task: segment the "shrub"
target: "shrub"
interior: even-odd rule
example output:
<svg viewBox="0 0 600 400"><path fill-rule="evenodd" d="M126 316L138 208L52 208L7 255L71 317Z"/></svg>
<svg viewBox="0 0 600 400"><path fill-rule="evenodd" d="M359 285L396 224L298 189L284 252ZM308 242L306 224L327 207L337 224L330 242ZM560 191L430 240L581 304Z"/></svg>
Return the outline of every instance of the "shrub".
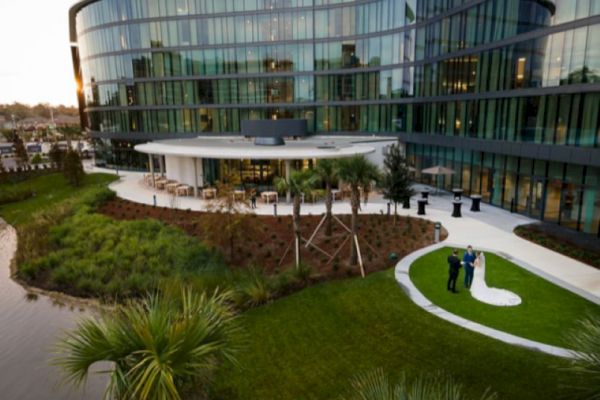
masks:
<svg viewBox="0 0 600 400"><path fill-rule="evenodd" d="M220 256L180 230L152 220L130 221L117 221L101 215L92 213L90 207L84 206L77 212L60 223L52 216L38 217L33 235L31 229L26 230L24 246L20 246L21 258L26 260L19 273L26 279L34 279L42 269L50 271L48 286L86 297L93 296L108 298L138 296L155 289L161 279L168 276L201 274L203 270L222 263Z"/></svg>
<svg viewBox="0 0 600 400"><path fill-rule="evenodd" d="M369 400L400 399L423 400L464 400L474 398L464 394L463 387L451 378L440 374L434 375L425 375L409 380L403 373L398 382L392 382L386 374L380 368L376 370L361 374L352 379L346 394L341 398L347 400ZM492 400L497 398L495 394L486 391L480 398L482 400Z"/></svg>
<svg viewBox="0 0 600 400"><path fill-rule="evenodd" d="M263 279L258 278L250 282L243 286L242 291L245 295L246 299L245 305L252 307L264 304L272 299L273 295L269 287Z"/></svg>
<svg viewBox="0 0 600 400"><path fill-rule="evenodd" d="M14 188L6 188L6 191L3 187L3 191L0 194L0 205L18 202L26 200L34 196L35 195L34 191L28 188L12 189Z"/></svg>

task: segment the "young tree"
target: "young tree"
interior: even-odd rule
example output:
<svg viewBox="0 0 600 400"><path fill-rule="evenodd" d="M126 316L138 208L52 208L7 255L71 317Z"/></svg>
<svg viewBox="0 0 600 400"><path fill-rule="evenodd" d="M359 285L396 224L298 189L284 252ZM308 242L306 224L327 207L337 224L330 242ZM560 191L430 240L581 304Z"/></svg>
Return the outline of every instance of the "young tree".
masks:
<svg viewBox="0 0 600 400"><path fill-rule="evenodd" d="M102 313L99 319L90 318L82 322L58 344L61 355L53 362L63 369L67 380L76 386L81 386L87 379L91 366L99 362L108 361L114 365L106 372L111 377L105 398L126 399L180 399L185 397L185 390L191 384L201 388L206 384L211 375L223 362L234 361L238 330L234 313L230 308L231 293L200 294L185 287L176 296L160 295L150 295L142 301L131 301L113 310Z"/></svg>
<svg viewBox="0 0 600 400"><path fill-rule="evenodd" d="M326 186L325 202L326 208L326 228L325 232L326 236L331 236L332 232L332 224L333 220L332 215L332 206L333 202L332 193L332 186L338 179L336 160L330 159L320 159L317 164L315 170L317 176Z"/></svg>
<svg viewBox="0 0 600 400"><path fill-rule="evenodd" d="M236 241L249 237L257 230L256 220L251 220L250 215L246 212L249 207L247 200L238 198L235 192L236 188L236 184L239 180L237 174L231 174L222 182L217 184L217 197L206 205L208 213L202 217L203 228L205 232L210 233L206 235L208 242L214 245L228 246L229 260L234 261L234 251Z"/></svg>
<svg viewBox="0 0 600 400"><path fill-rule="evenodd" d="M15 151L15 155L18 166L20 167L29 163L29 157L27 152L23 141L19 135L15 134L13 137L13 143Z"/></svg>
<svg viewBox="0 0 600 400"><path fill-rule="evenodd" d="M366 187L372 184L373 181L377 182L379 178L379 171L376 165L367 160L363 155L357 155L349 158L340 159L338 162L338 176L344 182L350 185L351 191L351 207L352 211L351 226L352 239L354 244L351 248L350 264L354 266L357 265L358 259L357 249L356 247L358 226L357 222L358 216L358 211L360 204L360 192L359 187Z"/></svg>
<svg viewBox="0 0 600 400"><path fill-rule="evenodd" d="M290 192L293 198L293 225L295 245L295 252L296 268L299 268L301 260L300 253L300 242L301 238L300 227L300 216L302 195L310 192L315 186L318 180L317 176L310 170L296 170L291 172L289 180L282 178L277 178L275 184L278 192Z"/></svg>
<svg viewBox="0 0 600 400"><path fill-rule="evenodd" d="M413 194L407 163L405 158L402 154L399 144L393 144L386 155L384 161L384 172L380 184L384 198L394 203L394 225L396 224L397 218L397 205L402 202L410 198Z"/></svg>
<svg viewBox="0 0 600 400"><path fill-rule="evenodd" d="M82 164L81 159L78 152L73 150L68 150L64 158L63 173L64 175L71 185L78 187L81 183L84 176L84 172Z"/></svg>

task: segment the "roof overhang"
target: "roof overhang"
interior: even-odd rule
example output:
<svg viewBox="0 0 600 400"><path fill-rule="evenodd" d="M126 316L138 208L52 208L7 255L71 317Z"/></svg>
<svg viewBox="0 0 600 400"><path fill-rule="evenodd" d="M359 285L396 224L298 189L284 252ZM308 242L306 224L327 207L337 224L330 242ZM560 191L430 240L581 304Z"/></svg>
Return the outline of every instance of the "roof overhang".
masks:
<svg viewBox="0 0 600 400"><path fill-rule="evenodd" d="M356 137L342 137L338 138L313 136L307 139L287 141L285 145L272 147L255 145L253 141L242 137L202 137L191 139L182 139L157 141L136 145L135 150L142 153L160 155L214 159L282 160L319 159L330 159L351 157L355 155L365 155L375 152L375 147L364 138Z"/></svg>

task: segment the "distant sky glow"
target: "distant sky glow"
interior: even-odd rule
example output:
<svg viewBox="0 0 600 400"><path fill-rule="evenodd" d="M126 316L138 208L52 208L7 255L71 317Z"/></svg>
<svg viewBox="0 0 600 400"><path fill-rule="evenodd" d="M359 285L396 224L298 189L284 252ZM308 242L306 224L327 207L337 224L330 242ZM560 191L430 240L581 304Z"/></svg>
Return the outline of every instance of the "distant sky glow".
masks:
<svg viewBox="0 0 600 400"><path fill-rule="evenodd" d="M76 86L74 77L69 44L68 9L77 0L0 0L0 103L11 103L16 101L29 104L44 103L71 105L77 105Z"/></svg>

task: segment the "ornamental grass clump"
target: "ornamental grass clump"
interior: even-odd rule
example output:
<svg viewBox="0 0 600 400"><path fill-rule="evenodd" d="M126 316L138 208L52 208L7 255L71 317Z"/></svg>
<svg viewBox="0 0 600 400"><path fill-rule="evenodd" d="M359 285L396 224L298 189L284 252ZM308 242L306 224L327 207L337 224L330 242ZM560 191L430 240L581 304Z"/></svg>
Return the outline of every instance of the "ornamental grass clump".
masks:
<svg viewBox="0 0 600 400"><path fill-rule="evenodd" d="M441 375L425 375L412 379L408 379L403 373L397 381L392 381L387 374L384 373L382 369L377 369L372 371L358 375L350 381L350 387L347 394L341 397L342 400L466 400L473 399L463 393L462 385L455 382L452 378ZM491 394L487 391L477 399L484 400L493 400L497 398L495 394Z"/></svg>

